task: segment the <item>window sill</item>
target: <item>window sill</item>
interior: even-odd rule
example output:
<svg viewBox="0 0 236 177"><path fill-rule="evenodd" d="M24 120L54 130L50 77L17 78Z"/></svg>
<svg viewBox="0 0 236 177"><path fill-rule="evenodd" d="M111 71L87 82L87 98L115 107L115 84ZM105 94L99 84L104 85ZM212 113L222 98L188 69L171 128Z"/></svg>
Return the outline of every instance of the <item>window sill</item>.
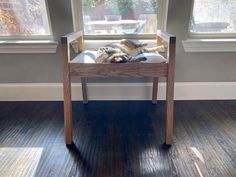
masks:
<svg viewBox="0 0 236 177"><path fill-rule="evenodd" d="M182 41L185 52L236 52L236 39L188 39L184 41Z"/></svg>
<svg viewBox="0 0 236 177"><path fill-rule="evenodd" d="M35 41L31 40L32 41L27 40L23 40L11 41L12 40L5 41L1 40L3 41L0 41L0 53L56 53L58 42L54 41L46 40Z"/></svg>

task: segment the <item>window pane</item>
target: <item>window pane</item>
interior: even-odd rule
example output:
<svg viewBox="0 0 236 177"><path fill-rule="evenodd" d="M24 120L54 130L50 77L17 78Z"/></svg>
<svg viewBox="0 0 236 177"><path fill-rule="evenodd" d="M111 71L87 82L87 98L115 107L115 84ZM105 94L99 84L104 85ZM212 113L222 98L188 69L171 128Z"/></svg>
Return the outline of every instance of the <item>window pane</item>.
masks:
<svg viewBox="0 0 236 177"><path fill-rule="evenodd" d="M236 0L195 0L194 2L193 17L191 25L191 32L200 32L215 33L219 32L228 33L232 33L236 32Z"/></svg>
<svg viewBox="0 0 236 177"><path fill-rule="evenodd" d="M82 0L83 8L83 12L84 30L85 34L95 35L100 34L104 35L105 34L152 34L156 33L157 27L157 0Z"/></svg>
<svg viewBox="0 0 236 177"><path fill-rule="evenodd" d="M0 36L20 35L21 36L43 35L49 35L50 33L49 25L46 8L45 1L46 0L1 0L0 3Z"/></svg>

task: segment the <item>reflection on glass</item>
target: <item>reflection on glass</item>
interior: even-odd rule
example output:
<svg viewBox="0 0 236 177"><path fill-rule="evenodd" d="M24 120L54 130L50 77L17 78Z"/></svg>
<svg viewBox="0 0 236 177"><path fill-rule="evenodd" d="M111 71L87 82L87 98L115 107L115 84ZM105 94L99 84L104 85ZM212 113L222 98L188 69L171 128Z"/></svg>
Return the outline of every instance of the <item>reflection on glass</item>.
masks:
<svg viewBox="0 0 236 177"><path fill-rule="evenodd" d="M193 13L193 17L191 23L191 32L195 32L200 33L202 32L207 33L218 33L216 32L232 33L236 32L236 0L195 0L194 3Z"/></svg>
<svg viewBox="0 0 236 177"><path fill-rule="evenodd" d="M157 27L157 0L82 0L83 8L83 14L84 30L85 34L126 34L130 33L135 34L155 34Z"/></svg>
<svg viewBox="0 0 236 177"><path fill-rule="evenodd" d="M5 1L0 1L0 36L17 35L29 36L36 35L48 35L51 33L50 32L47 13L46 8L45 0L9 0Z"/></svg>

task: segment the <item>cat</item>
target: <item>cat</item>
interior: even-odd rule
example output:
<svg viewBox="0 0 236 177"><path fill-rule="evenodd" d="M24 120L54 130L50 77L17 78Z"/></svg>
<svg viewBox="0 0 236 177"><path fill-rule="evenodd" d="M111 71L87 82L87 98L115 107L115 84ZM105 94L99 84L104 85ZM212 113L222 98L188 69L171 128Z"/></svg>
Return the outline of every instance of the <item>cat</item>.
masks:
<svg viewBox="0 0 236 177"><path fill-rule="evenodd" d="M136 62L144 61L147 59L143 57L141 58L134 57L142 53L157 53L166 51L164 46L160 46L149 48L145 47L147 46L147 43L143 43L137 40L126 39L122 39L119 43L111 43L107 45L104 47L99 48L97 52L96 63L117 63Z"/></svg>

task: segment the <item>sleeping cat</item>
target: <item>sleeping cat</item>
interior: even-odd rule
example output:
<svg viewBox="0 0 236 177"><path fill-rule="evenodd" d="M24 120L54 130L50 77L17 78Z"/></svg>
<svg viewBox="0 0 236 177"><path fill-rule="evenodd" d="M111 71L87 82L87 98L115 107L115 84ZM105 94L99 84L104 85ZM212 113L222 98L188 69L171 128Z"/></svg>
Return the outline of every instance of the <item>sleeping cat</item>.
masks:
<svg viewBox="0 0 236 177"><path fill-rule="evenodd" d="M113 43L109 44L104 47L99 48L98 52L97 53L96 63L116 63L135 62L144 61L147 59L144 57L138 58L134 56L136 56L142 53L157 53L166 51L164 46L160 46L151 48L146 48L147 44L148 43L143 43L137 40L123 39L118 43Z"/></svg>

